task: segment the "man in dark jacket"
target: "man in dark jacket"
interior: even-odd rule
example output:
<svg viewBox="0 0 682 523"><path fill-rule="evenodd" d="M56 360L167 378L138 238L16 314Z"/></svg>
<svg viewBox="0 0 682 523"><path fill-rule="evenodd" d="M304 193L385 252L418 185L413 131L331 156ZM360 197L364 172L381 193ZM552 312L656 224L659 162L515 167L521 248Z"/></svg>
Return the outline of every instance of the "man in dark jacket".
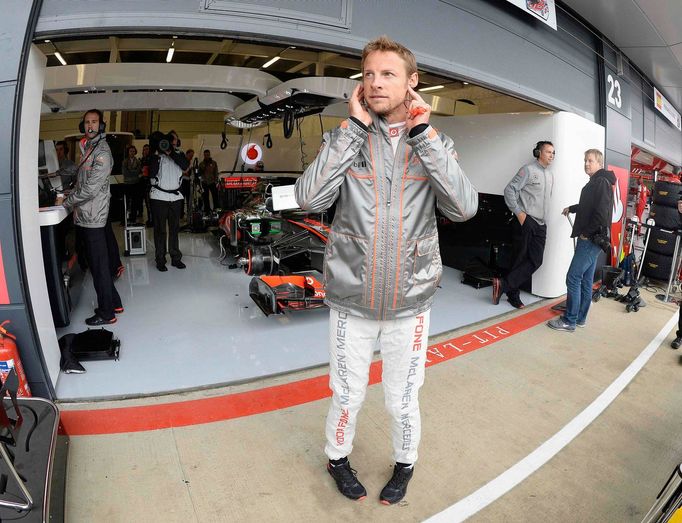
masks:
<svg viewBox="0 0 682 523"><path fill-rule="evenodd" d="M576 213L571 237L578 238L574 255L566 277L567 291L567 301L565 314L546 323L551 329L573 332L576 327L585 327L586 319L592 299L592 289L598 254L603 249L610 250L609 237L613 207L613 187L617 181L614 172L603 169L603 155L599 150L590 149L585 152L584 169L590 179L581 192L579 203L564 209L562 214Z"/></svg>

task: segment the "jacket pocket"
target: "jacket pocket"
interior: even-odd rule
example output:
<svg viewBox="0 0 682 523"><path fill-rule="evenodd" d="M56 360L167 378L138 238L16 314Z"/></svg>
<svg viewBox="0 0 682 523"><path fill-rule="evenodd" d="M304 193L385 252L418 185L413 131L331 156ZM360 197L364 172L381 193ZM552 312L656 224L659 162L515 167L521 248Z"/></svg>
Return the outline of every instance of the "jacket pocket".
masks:
<svg viewBox="0 0 682 523"><path fill-rule="evenodd" d="M365 304L366 287L368 284L367 270L368 262L368 240L362 237L331 231L327 242L324 266L324 283L326 292L329 297L360 304Z"/></svg>
<svg viewBox="0 0 682 523"><path fill-rule="evenodd" d="M442 264L439 249L438 233L409 242L406 254L406 261L405 270L403 274L402 305L408 305L422 301L434 294L442 274Z"/></svg>

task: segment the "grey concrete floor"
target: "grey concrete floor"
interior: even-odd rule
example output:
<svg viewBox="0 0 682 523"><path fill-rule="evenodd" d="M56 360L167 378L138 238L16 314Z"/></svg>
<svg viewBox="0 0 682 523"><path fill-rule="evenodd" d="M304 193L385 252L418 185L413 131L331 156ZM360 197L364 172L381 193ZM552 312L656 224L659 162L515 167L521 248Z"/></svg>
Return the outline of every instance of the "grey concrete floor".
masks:
<svg viewBox="0 0 682 523"><path fill-rule="evenodd" d="M647 295L649 307L627 315L622 304L603 298L590 312L588 327L570 334L552 331L542 324L470 354L429 367L421 394L423 433L419 459L406 499L397 506L386 507L377 502L378 494L392 472L390 438L381 385L370 386L360 420L351 462L368 491L368 499L353 503L339 495L325 469L323 429L328 399L272 412L202 425L145 432L71 437L67 479L66 512L68 522L379 521L423 521L471 494L532 452L590 404L639 354L678 310ZM598 418L557 455L519 485L473 516L470 521L564 521L639 522L673 467L682 461L682 443L679 437L682 421L682 370L677 353L669 348L672 332L634 380ZM99 408L168 402L237 392L324 374L326 367L244 385L165 397L93 404L64 404L63 409ZM520 313L513 313L451 333L451 338Z"/></svg>

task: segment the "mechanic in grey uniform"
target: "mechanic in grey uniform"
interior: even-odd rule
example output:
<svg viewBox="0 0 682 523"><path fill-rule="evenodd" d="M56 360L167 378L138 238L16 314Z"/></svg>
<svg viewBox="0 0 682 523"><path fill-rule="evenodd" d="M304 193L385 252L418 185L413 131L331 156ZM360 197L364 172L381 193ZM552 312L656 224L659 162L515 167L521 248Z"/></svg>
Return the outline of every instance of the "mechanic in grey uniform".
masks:
<svg viewBox="0 0 682 523"><path fill-rule="evenodd" d="M525 306L520 298L520 287L530 279L532 275L542 264L546 239L547 228L545 223L554 182L553 175L549 168L554 158L555 152L553 144L548 141L538 141L532 152L536 160L523 166L507 185L504 191L505 202L516 218L513 222L513 236L515 256L511 269L504 279L493 278L493 303L498 304L502 294L506 293L510 304L519 309Z"/></svg>

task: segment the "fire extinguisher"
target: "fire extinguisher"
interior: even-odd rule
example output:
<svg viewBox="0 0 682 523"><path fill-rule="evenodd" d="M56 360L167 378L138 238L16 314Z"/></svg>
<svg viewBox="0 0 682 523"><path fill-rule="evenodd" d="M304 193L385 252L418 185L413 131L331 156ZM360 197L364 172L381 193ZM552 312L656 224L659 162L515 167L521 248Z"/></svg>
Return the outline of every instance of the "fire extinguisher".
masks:
<svg viewBox="0 0 682 523"><path fill-rule="evenodd" d="M12 368L15 369L19 382L17 396L22 397L30 397L31 394L20 358L18 349L15 342L16 338L5 329L5 325L9 323L9 320L0 323L0 377L3 384Z"/></svg>

